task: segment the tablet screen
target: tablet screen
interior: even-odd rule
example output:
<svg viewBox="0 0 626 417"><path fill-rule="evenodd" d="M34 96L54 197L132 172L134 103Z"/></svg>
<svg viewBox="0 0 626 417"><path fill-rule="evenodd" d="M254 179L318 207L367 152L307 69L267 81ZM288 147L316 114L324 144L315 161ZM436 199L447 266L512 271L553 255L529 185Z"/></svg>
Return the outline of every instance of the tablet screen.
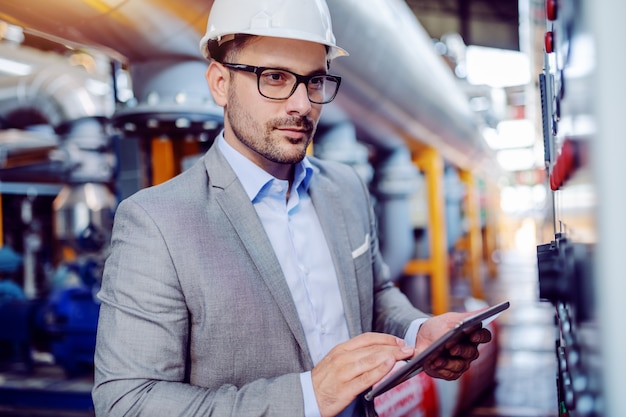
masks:
<svg viewBox="0 0 626 417"><path fill-rule="evenodd" d="M511 305L507 300L491 307L465 319L434 342L422 352L409 361L392 375L375 387L370 390L365 396L366 400L371 401L377 396L385 392L421 372L426 361L431 355L436 354L449 342L460 339L464 336L486 325L497 317L497 316Z"/></svg>

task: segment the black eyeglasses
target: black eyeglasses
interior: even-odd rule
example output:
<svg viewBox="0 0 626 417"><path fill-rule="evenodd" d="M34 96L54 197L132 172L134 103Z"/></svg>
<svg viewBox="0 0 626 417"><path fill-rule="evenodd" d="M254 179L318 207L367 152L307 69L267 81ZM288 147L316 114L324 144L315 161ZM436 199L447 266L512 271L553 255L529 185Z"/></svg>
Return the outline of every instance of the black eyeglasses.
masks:
<svg viewBox="0 0 626 417"><path fill-rule="evenodd" d="M235 70L253 73L257 75L257 84L259 93L265 98L277 100L284 100L290 97L296 90L300 83L304 83L306 87L308 98L312 103L321 104L325 104L330 102L335 98L341 81L341 77L327 74L319 74L306 76L297 74L287 70L274 68L251 66L242 64L222 63L225 67Z"/></svg>

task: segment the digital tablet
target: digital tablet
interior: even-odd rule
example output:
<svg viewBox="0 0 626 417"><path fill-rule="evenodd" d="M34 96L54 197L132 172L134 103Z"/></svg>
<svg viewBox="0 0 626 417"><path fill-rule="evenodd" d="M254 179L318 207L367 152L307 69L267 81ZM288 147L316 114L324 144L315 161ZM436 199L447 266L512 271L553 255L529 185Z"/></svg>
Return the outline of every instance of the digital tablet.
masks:
<svg viewBox="0 0 626 417"><path fill-rule="evenodd" d="M444 346L450 342L454 342L486 325L498 316L502 312L510 306L510 302L506 301L491 307L465 319L434 342L422 352L413 358L381 383L370 390L365 396L365 400L372 401L377 396L387 391L421 372L426 361L431 355L439 353Z"/></svg>

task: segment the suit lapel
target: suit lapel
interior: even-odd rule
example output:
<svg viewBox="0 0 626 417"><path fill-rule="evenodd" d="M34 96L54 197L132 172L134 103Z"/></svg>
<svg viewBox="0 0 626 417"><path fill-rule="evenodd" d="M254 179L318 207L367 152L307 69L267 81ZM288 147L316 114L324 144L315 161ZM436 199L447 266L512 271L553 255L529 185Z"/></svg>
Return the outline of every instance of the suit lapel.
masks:
<svg viewBox="0 0 626 417"><path fill-rule="evenodd" d="M350 336L354 337L362 332L360 308L356 276L352 259L351 245L344 212L342 208L343 202L340 191L328 178L321 175L314 175L310 187L310 194L330 250L337 276Z"/></svg>
<svg viewBox="0 0 626 417"><path fill-rule="evenodd" d="M256 212L243 188L228 163L215 145L208 151L205 165L210 178L210 187L224 191L216 193L216 200L238 235L268 288L273 296L294 336L311 365L310 354L306 340L291 293L285 279L279 262Z"/></svg>

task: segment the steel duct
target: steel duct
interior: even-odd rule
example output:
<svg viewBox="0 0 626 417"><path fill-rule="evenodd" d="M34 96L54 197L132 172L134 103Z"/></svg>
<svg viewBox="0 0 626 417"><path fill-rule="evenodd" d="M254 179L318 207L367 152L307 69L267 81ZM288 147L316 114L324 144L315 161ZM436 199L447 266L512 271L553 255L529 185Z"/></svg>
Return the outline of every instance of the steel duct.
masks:
<svg viewBox="0 0 626 417"><path fill-rule="evenodd" d="M35 49L0 42L0 56L4 59L20 63L29 70L26 74L0 77L0 114L5 117L15 111L28 110L37 112L46 122L55 127L66 121L95 116L106 116L112 114L114 106L109 80L96 74L90 74L83 68L70 65L67 60L55 54L42 52Z"/></svg>
<svg viewBox="0 0 626 417"><path fill-rule="evenodd" d="M332 66L346 78L337 102L351 117L360 132L374 132L383 125L388 130L405 132L407 138L433 147L452 163L466 169L488 170L495 167L494 159L478 130L466 98L455 83L455 79L434 50L430 40L408 6L402 0L328 0L338 42L351 53L350 57L337 59ZM212 4L211 0L179 0L175 2L160 0L66 0L62 9L57 3L46 0L4 0L0 18L30 31L72 44L101 48L133 64L161 58L174 59L202 60L197 45L205 26L207 14ZM368 140L385 147L388 135L369 135Z"/></svg>

